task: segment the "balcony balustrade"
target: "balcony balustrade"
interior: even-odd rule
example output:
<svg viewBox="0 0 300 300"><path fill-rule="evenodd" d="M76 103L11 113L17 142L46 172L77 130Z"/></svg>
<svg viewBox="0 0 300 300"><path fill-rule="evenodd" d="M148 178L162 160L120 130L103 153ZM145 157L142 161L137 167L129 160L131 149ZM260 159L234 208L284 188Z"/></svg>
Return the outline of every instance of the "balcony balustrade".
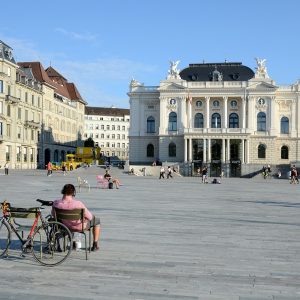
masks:
<svg viewBox="0 0 300 300"><path fill-rule="evenodd" d="M17 104L21 101L20 98L15 97L11 95L6 95L6 96L5 100L12 104Z"/></svg>

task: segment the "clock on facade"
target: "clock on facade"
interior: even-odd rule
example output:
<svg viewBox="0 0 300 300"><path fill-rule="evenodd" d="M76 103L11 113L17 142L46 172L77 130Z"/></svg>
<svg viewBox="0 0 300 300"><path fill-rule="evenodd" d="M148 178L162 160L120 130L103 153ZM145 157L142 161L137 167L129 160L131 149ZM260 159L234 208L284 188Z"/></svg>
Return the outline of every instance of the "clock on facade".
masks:
<svg viewBox="0 0 300 300"><path fill-rule="evenodd" d="M265 104L265 99L261 98L258 99L258 104L263 105Z"/></svg>
<svg viewBox="0 0 300 300"><path fill-rule="evenodd" d="M176 100L174 99L170 99L170 103L169 101L170 105L175 105L176 104Z"/></svg>

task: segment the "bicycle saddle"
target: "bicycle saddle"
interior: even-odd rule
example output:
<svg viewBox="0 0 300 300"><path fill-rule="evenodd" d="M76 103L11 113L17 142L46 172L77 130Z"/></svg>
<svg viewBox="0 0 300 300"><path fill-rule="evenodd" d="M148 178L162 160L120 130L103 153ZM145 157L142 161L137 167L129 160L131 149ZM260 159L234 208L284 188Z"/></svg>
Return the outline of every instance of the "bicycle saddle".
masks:
<svg viewBox="0 0 300 300"><path fill-rule="evenodd" d="M37 199L36 201L41 203L43 207L44 206L52 206L53 205L53 201L49 201L40 199Z"/></svg>

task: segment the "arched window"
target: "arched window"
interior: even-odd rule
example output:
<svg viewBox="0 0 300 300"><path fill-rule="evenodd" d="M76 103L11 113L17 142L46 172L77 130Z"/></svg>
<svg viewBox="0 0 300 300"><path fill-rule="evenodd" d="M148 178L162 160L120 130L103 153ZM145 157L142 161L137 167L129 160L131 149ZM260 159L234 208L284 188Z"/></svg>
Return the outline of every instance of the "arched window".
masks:
<svg viewBox="0 0 300 300"><path fill-rule="evenodd" d="M203 114L201 113L196 113L194 120L194 128L203 128Z"/></svg>
<svg viewBox="0 0 300 300"><path fill-rule="evenodd" d="M289 157L289 150L287 146L282 146L281 149L281 159L288 159Z"/></svg>
<svg viewBox="0 0 300 300"><path fill-rule="evenodd" d="M55 150L54 153L54 161L57 162L59 161L59 154L58 150Z"/></svg>
<svg viewBox="0 0 300 300"><path fill-rule="evenodd" d="M258 158L266 158L266 146L264 144L260 144L258 147Z"/></svg>
<svg viewBox="0 0 300 300"><path fill-rule="evenodd" d="M215 113L212 115L211 122L211 128L221 128L221 117L219 113Z"/></svg>
<svg viewBox="0 0 300 300"><path fill-rule="evenodd" d="M288 134L289 132L289 119L287 117L283 117L281 118L280 127L281 131L279 131L283 134Z"/></svg>
<svg viewBox="0 0 300 300"><path fill-rule="evenodd" d="M63 149L61 152L61 161L65 161L65 156L66 158L65 153L65 152Z"/></svg>
<svg viewBox="0 0 300 300"><path fill-rule="evenodd" d="M169 157L176 157L176 147L175 143L171 142L169 145Z"/></svg>
<svg viewBox="0 0 300 300"><path fill-rule="evenodd" d="M148 144L147 147L147 157L154 157L154 148L153 144Z"/></svg>
<svg viewBox="0 0 300 300"><path fill-rule="evenodd" d="M239 128L239 116L235 113L231 113L229 116L229 128Z"/></svg>
<svg viewBox="0 0 300 300"><path fill-rule="evenodd" d="M147 118L147 133L155 133L155 121L154 117L151 116Z"/></svg>
<svg viewBox="0 0 300 300"><path fill-rule="evenodd" d="M266 131L266 114L263 112L259 112L257 116L257 131Z"/></svg>
<svg viewBox="0 0 300 300"><path fill-rule="evenodd" d="M177 114L175 112L171 112L169 115L169 131L177 131Z"/></svg>

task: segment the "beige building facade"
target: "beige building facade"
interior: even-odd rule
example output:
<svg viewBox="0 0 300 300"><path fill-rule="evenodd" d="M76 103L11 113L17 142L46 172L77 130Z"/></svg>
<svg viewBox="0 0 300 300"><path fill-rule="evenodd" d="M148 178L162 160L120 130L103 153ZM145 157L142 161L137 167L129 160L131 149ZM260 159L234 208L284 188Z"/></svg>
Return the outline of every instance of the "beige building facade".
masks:
<svg viewBox="0 0 300 300"><path fill-rule="evenodd" d="M299 164L300 160L300 104L300 82L286 86L279 86L268 76L265 59L256 59L257 65L254 71L241 63L215 63L191 64L181 71L177 69L178 62L172 62L166 80L162 80L159 86L151 87L132 80L128 94L130 98L131 121L129 138L130 150L129 159L131 163L150 163L156 160L182 164L183 167L190 168L188 173L192 173L198 166L209 166L210 176L219 176L222 170L228 176L244 176L254 173L265 165L271 164L273 169L282 168L288 169L291 164Z"/></svg>
<svg viewBox="0 0 300 300"><path fill-rule="evenodd" d="M109 108L105 107L92 107L86 106L85 113L85 122L84 139L92 138L97 145L101 148L101 154L106 157L116 157L121 160L128 160L128 153L129 143L128 138L130 119L130 113L129 109L117 108L113 107Z"/></svg>
<svg viewBox="0 0 300 300"><path fill-rule="evenodd" d="M40 62L26 62L18 63L14 60L12 48L0 41L0 166L9 161L10 168L23 169L33 169L39 167L43 168L48 161L61 162L67 153L74 153L77 147L83 144L82 138L84 125L84 111L86 103L82 98L74 84L67 81L64 77L51 67L45 70Z"/></svg>

